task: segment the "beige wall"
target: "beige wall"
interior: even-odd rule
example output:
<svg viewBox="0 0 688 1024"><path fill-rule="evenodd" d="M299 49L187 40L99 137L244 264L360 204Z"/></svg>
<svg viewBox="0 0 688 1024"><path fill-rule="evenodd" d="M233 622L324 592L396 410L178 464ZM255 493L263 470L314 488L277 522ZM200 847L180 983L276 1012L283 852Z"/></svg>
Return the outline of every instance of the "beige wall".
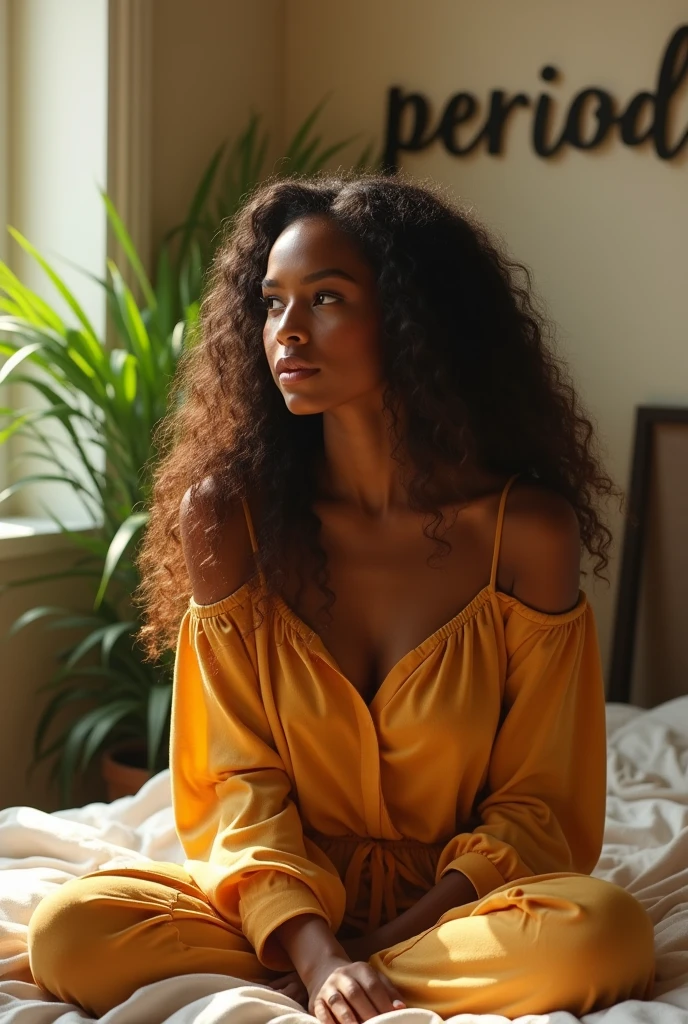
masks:
<svg viewBox="0 0 688 1024"><path fill-rule="evenodd" d="M634 405L688 403L688 328L686 321L688 210L687 189L688 149L672 162L661 161L650 147L627 148L614 138L597 150L582 152L569 149L549 161L534 155L529 139L531 112L520 109L506 132L506 152L498 157L479 152L462 158L449 155L439 144L402 160L405 171L450 185L455 196L472 204L483 220L504 238L513 255L532 267L537 288L559 328L559 351L570 362L582 399L597 425L609 472L623 488L629 480ZM388 87L395 85L427 95L437 112L452 94L466 89L484 101L494 87L535 96L545 86L538 73L547 62L558 66L563 77L548 89L559 99L558 116L576 92L594 84L605 88L623 104L640 89L654 89L661 56L671 33L688 19L684 0L650 4L637 0L582 0L572 3L444 0L351 0L345 5L323 4L315 0L289 0L286 41L285 128L290 131L316 98L334 89L326 124L334 136L361 130L382 137ZM596 611L604 660L609 663L612 617L622 539L616 513L610 522L615 538L609 574L612 585L584 583ZM688 126L688 89L683 90L677 128Z"/></svg>
<svg viewBox="0 0 688 1024"><path fill-rule="evenodd" d="M184 218L197 184L216 147L226 138L233 138L245 128L252 108L263 115L263 126L271 131L273 155L280 146L280 116L284 75L284 0L263 0L259 4L239 0L153 0L153 97L152 236L155 247L165 232Z"/></svg>

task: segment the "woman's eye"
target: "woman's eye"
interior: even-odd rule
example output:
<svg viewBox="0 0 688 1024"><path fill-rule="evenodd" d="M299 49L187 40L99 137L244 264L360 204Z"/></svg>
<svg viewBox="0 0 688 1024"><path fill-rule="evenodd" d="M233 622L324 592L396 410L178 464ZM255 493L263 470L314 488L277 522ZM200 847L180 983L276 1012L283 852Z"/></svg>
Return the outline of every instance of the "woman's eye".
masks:
<svg viewBox="0 0 688 1024"><path fill-rule="evenodd" d="M261 303L266 311L274 311L280 308L284 308L284 305L278 297L273 295L269 295L261 297ZM333 294L324 292L319 292L315 294L315 304L328 304L339 301L339 297ZM273 302L280 303L280 306L273 305Z"/></svg>

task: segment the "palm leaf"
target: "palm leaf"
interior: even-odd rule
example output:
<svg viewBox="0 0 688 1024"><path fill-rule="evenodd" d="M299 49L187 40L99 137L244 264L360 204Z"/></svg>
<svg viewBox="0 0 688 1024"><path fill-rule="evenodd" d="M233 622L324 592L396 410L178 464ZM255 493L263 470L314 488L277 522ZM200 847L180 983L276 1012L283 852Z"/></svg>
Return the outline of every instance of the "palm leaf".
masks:
<svg viewBox="0 0 688 1024"><path fill-rule="evenodd" d="M7 265L0 261L0 288L15 299L22 307L28 320L40 322L61 334L65 329L65 325L61 317L40 296L19 280Z"/></svg>
<svg viewBox="0 0 688 1024"><path fill-rule="evenodd" d="M33 474L23 477L22 479L0 491L0 504L29 484L34 483L44 483L49 482L65 484L75 490L81 492L89 493L80 481L73 477L64 475L54 474Z"/></svg>
<svg viewBox="0 0 688 1024"><path fill-rule="evenodd" d="M96 333L90 321L74 296L65 283L29 241L16 229L9 227L8 231L15 240L27 254L31 255L44 271L69 307L87 332L97 341Z"/></svg>
<svg viewBox="0 0 688 1024"><path fill-rule="evenodd" d="M360 136L356 135L348 138L340 143L333 145L326 149L315 158L311 162L307 169L307 173L314 173L322 168L335 154L339 152L347 145Z"/></svg>
<svg viewBox="0 0 688 1024"><path fill-rule="evenodd" d="M226 143L222 143L215 151L202 177L198 187L193 197L185 223L179 250L177 264L178 268L182 267L188 255L188 250L195 227L201 212L206 203L216 177Z"/></svg>
<svg viewBox="0 0 688 1024"><path fill-rule="evenodd" d="M146 524L148 520L148 513L135 513L128 516L126 520L121 524L110 544L106 557L101 580L93 607L98 608L104 596L114 571L132 539Z"/></svg>
<svg viewBox="0 0 688 1024"><path fill-rule="evenodd" d="M92 687L79 687L66 690L62 690L51 698L44 707L39 717L34 736L33 749L34 760L40 760L51 753L52 749L44 750L43 746L46 735L54 720L57 713L70 703L85 700L93 700L95 694Z"/></svg>
<svg viewBox="0 0 688 1024"><path fill-rule="evenodd" d="M94 731L99 739L99 745L123 719L137 710L136 701L123 699L103 706L96 707L79 719L66 733L60 765L60 786L63 799L67 799L71 790L76 767L81 758L81 770L86 766L84 756L87 749L91 751L89 760L97 750L92 741L89 744L89 738Z"/></svg>
<svg viewBox="0 0 688 1024"><path fill-rule="evenodd" d="M105 191L101 191L101 195L105 204L108 219L115 235L123 250L135 274L142 291L145 301L154 312L157 303L156 296L132 240L121 219L112 201Z"/></svg>
<svg viewBox="0 0 688 1024"><path fill-rule="evenodd" d="M48 616L61 615L68 614L68 610L58 606L37 606L26 611L15 620L8 631L8 636L12 636L27 626Z"/></svg>
<svg viewBox="0 0 688 1024"><path fill-rule="evenodd" d="M32 356L36 352L42 348L42 342L35 342L30 344L25 345L20 349L15 350L13 355L7 360L0 371L0 385L4 383L8 378L21 363ZM0 319L0 330L2 330L2 322Z"/></svg>
<svg viewBox="0 0 688 1024"><path fill-rule="evenodd" d="M148 763L149 770L154 771L157 763L161 744L164 736L169 719L172 691L171 684L153 686L149 695L147 721L148 730L147 737Z"/></svg>
<svg viewBox="0 0 688 1024"><path fill-rule="evenodd" d="M299 152L320 113L331 97L331 92L319 102L307 116L298 128L289 144L286 152L284 156L285 161L294 159Z"/></svg>

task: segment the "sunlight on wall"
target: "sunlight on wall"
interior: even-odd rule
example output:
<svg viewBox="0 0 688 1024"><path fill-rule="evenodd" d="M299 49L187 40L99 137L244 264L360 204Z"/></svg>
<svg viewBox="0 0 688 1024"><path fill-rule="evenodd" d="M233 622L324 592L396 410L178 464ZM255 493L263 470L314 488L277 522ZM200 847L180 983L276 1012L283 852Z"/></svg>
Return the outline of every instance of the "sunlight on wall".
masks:
<svg viewBox="0 0 688 1024"><path fill-rule="evenodd" d="M105 322L104 291L69 263L102 277L105 269L106 231L104 208L99 192L106 185L107 96L107 0L25 0L12 6L10 25L12 114L11 119L9 222L23 233L53 265L77 296L98 333L103 333ZM71 315L35 263L13 244L9 255L16 275L46 298L69 322ZM81 505L65 486L42 484L39 495L66 517L79 516ZM9 511L44 515L35 489L30 497L25 491ZM28 389L13 388L13 401L17 404L36 404ZM21 450L18 441L11 450L14 456Z"/></svg>

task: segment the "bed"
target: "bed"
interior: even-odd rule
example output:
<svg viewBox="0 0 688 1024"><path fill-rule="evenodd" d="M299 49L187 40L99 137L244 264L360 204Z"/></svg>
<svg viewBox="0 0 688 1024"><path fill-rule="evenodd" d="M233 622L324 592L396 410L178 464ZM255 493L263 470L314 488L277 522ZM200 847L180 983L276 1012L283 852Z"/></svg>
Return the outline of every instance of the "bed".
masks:
<svg viewBox="0 0 688 1024"><path fill-rule="evenodd" d="M607 819L603 852L593 874L627 888L648 911L654 924L657 964L655 992L652 1002L628 1001L580 1018L586 1024L675 1024L688 1021L688 713L688 696L682 696L647 710L625 703L607 703L608 769ZM182 861L182 853L175 834L170 801L169 773L164 771L149 781L136 796L48 814L31 807L14 807L0 812L0 1023L5 1024L71 1024L92 1020L75 1007L52 1000L31 982L26 947L27 926L31 914L41 897L68 879L100 868L150 859ZM100 1020L107 1024L304 1024L315 1020L295 1002L265 987L222 976L198 974L168 979L146 986ZM437 1024L439 1017L425 1010L409 1009L386 1014L398 1024ZM518 1024L573 1024L578 1019L564 1011L517 1017ZM507 1017L463 1013L449 1019L455 1024L506 1024Z"/></svg>

